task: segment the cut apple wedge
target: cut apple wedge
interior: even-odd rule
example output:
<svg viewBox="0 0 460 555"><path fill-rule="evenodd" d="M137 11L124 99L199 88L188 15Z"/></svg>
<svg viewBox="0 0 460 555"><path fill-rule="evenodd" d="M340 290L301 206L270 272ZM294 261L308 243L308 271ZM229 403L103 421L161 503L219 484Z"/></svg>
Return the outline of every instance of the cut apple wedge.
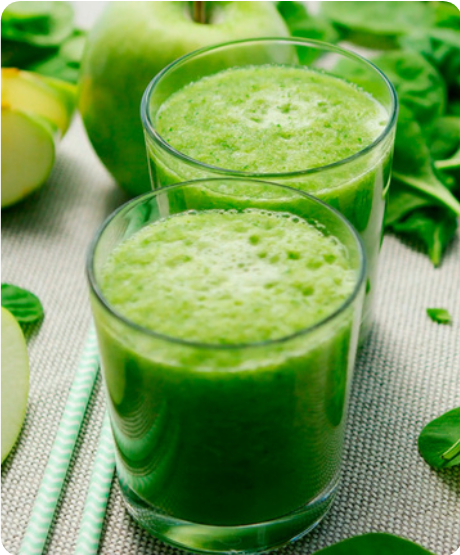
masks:
<svg viewBox="0 0 460 555"><path fill-rule="evenodd" d="M68 128L75 107L76 99L76 87L69 83L34 73L13 68L2 68L1 72L2 78L2 89L1 94L2 104L6 104L13 109L43 117L54 123L63 135Z"/></svg>
<svg viewBox="0 0 460 555"><path fill-rule="evenodd" d="M29 386L29 364L26 344L23 333L19 325L11 313L2 306L1 311L1 459L2 463L11 451L19 436L25 417L27 406Z"/></svg>
<svg viewBox="0 0 460 555"><path fill-rule="evenodd" d="M1 195L1 208L13 205L44 184L51 171L55 156L55 143L65 132L69 126L76 102L76 87L66 82L27 71L22 71L15 68L3 68L1 72L2 78L1 103L2 115L2 130L1 134L2 144L1 173L2 180Z"/></svg>
<svg viewBox="0 0 460 555"><path fill-rule="evenodd" d="M38 188L45 182L49 175L53 166L55 155L55 148L54 137L57 130L51 124L42 118L11 109L8 105L2 104L1 115L2 122L1 131L2 158L1 163L1 204L2 208L10 206L21 200Z"/></svg>

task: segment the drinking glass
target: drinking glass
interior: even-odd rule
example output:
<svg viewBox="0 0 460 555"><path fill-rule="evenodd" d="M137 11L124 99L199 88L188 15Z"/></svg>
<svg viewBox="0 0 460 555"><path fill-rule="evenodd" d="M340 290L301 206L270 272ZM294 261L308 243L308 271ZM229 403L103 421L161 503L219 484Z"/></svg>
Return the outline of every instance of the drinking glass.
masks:
<svg viewBox="0 0 460 555"><path fill-rule="evenodd" d="M339 477L348 398L358 340L364 294L365 256L359 235L338 211L301 191L283 185L232 178L201 180L164 187L128 202L109 217L98 232L90 248L87 265L91 302L97 333L111 425L116 448L117 474L128 512L146 529L169 544L190 550L210 553L255 552L278 547L309 532L324 516L334 497ZM341 306L309 327L275 340L243 344L206 344L169 336L132 322L109 303L100 284L105 264L119 244L146 226L173 215L189 211L267 209L301 217L341 243L354 275L353 289ZM248 187L258 194L237 196ZM257 316L248 311L247 326Z"/></svg>
<svg viewBox="0 0 460 555"><path fill-rule="evenodd" d="M338 46L317 41L294 38L274 38L245 40L204 48L178 59L153 78L144 95L141 108L152 185L154 189L170 184L192 179L216 177L239 177L247 179L265 180L287 185L308 192L339 210L354 226L360 234L365 248L367 259L366 294L360 338L365 338L372 324L372 305L376 286L378 257L382 240L386 196L389 188L397 109L397 98L394 88L384 74L373 64L361 56ZM245 172L210 165L191 158L168 144L156 129L156 114L164 102L173 94L185 86L202 78L227 69L268 64L278 64L309 68L353 83L374 97L384 108L386 113L384 130L372 143L350 157L320 167L306 167L302 170L287 173ZM253 194L249 183L246 195ZM211 118L213 107L211 103L208 110ZM297 148L315 148L301 145Z"/></svg>

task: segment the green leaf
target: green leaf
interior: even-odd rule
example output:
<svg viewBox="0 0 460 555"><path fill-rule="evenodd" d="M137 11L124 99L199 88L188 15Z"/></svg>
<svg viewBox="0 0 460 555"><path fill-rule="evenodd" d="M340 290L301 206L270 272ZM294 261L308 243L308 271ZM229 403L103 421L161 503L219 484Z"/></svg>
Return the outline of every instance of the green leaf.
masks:
<svg viewBox="0 0 460 555"><path fill-rule="evenodd" d="M417 208L426 207L432 204L431 200L425 195L419 195L412 189L405 186L396 180L393 180L392 187L391 185L385 216L385 225L391 228L393 224L395 224Z"/></svg>
<svg viewBox="0 0 460 555"><path fill-rule="evenodd" d="M330 21L323 17L310 14L304 4L300 2L284 0L277 2L277 8L287 25L292 36L320 40L331 43L336 43L341 37Z"/></svg>
<svg viewBox="0 0 460 555"><path fill-rule="evenodd" d="M392 223L391 228L397 233L408 236L423 243L434 266L438 267L448 246L455 236L457 227L457 219L453 213L442 208L433 206L431 207L417 209L411 212L406 218Z"/></svg>
<svg viewBox="0 0 460 555"><path fill-rule="evenodd" d="M364 535L353 537L316 552L316 555L434 555L420 546L408 540L390 534L382 533L370 533Z"/></svg>
<svg viewBox="0 0 460 555"><path fill-rule="evenodd" d="M386 1L373 2L363 1L330 1L321 3L321 12L332 20L346 35L347 40L373 48L381 49L396 46L400 36L408 34L415 29L426 27L435 22L435 13L428 3L413 1L409 3L401 1L390 2Z"/></svg>
<svg viewBox="0 0 460 555"><path fill-rule="evenodd" d="M460 117L450 116L444 116L434 121L432 125L428 129L426 134L428 144L432 157L436 160L446 160L454 156L460 149Z"/></svg>
<svg viewBox="0 0 460 555"><path fill-rule="evenodd" d="M435 322L441 324L451 324L452 320L451 316L447 310L442 308L427 308L427 315Z"/></svg>
<svg viewBox="0 0 460 555"><path fill-rule="evenodd" d="M433 166L429 150L421 128L409 109L401 106L397 127L395 144L393 177L400 181L405 185L432 198L438 203L442 204L460 216L460 203L438 177Z"/></svg>
<svg viewBox="0 0 460 555"><path fill-rule="evenodd" d="M460 100L456 100L454 99L449 101L447 108L447 115L450 115L460 117Z"/></svg>
<svg viewBox="0 0 460 555"><path fill-rule="evenodd" d="M414 49L427 58L427 60L435 66L445 80L449 89L460 89L460 30L444 28L434 28L432 29L421 29L417 34L408 36L402 39L401 43L404 48Z"/></svg>
<svg viewBox="0 0 460 555"><path fill-rule="evenodd" d="M443 79L435 67L420 54L416 52L395 50L371 58L371 61L383 71L392 83L396 90L400 104L409 110L413 117L422 125L430 123L444 113L446 105L446 89ZM358 65L343 58L334 68L336 73L372 93L375 86L375 79L369 72L364 70Z"/></svg>
<svg viewBox="0 0 460 555"><path fill-rule="evenodd" d="M4 11L2 18L1 32L2 40L6 39L39 47L46 47L57 46L71 34L73 29L73 21L74 13L70 2L58 1L51 2L36 2L36 4L42 4L40 16L27 19L23 17L14 17L14 13L6 16ZM18 9L16 5L15 9L16 13ZM16 3L10 6L15 6Z"/></svg>
<svg viewBox="0 0 460 555"><path fill-rule="evenodd" d="M32 293L14 285L3 283L5 284L1 284L1 305L11 312L18 322L27 324L35 322L41 319L44 315L43 307L39 299Z"/></svg>
<svg viewBox="0 0 460 555"><path fill-rule="evenodd" d="M449 468L460 464L460 408L456 408L446 413L432 421L423 428L418 440L418 445L420 453L426 462L435 469Z"/></svg>
<svg viewBox="0 0 460 555"><path fill-rule="evenodd" d="M7 23L10 21L27 21L39 19L48 18L52 9L52 1L17 1L8 5L2 13L2 23Z"/></svg>
<svg viewBox="0 0 460 555"><path fill-rule="evenodd" d="M445 27L452 28L460 30L460 12L459 8L450 2L444 1L440 1L434 2L435 14L435 25L441 27Z"/></svg>
<svg viewBox="0 0 460 555"><path fill-rule="evenodd" d="M27 65L36 61L43 59L52 55L57 51L57 47L44 48L25 43L2 39L1 58L1 63L2 67L16 67L20 69L26 69Z"/></svg>
<svg viewBox="0 0 460 555"><path fill-rule="evenodd" d="M396 89L400 103L408 108L419 123L423 125L431 122L437 117L443 115L446 105L446 86L437 69L423 56L417 52L396 50L371 59L386 75Z"/></svg>
<svg viewBox="0 0 460 555"><path fill-rule="evenodd" d="M54 52L52 56L46 58L30 64L23 68L24 69L73 83L77 83L79 75L80 62L82 55L86 39L86 35L83 31L77 30L61 45L60 49Z"/></svg>

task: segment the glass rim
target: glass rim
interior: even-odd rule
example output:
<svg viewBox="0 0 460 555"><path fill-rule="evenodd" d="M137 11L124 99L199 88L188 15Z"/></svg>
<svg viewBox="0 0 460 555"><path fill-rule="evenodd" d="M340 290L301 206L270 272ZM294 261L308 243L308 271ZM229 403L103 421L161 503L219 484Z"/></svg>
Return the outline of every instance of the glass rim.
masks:
<svg viewBox="0 0 460 555"><path fill-rule="evenodd" d="M158 73L150 82L143 95L140 110L141 119L144 129L148 134L161 148L189 165L205 170L209 170L240 178L254 178L271 179L297 177L309 175L334 169L352 162L374 150L379 144L385 140L396 124L399 106L397 94L393 85L384 73L373 63L362 55L347 49L323 41L293 37L267 37L263 38L244 39L222 43L201 48L182 56L175 60ZM357 152L347 157L325 165L289 172L248 172L220 167L197 160L176 149L165 140L156 129L149 110L150 102L157 86L163 78L173 69L203 54L232 46L257 43L259 42L278 42L302 46L309 46L337 53L343 56L354 59L368 66L380 77L387 87L391 98L391 109L386 126L374 141Z"/></svg>
<svg viewBox="0 0 460 555"><path fill-rule="evenodd" d="M237 178L224 178L219 177L193 180L174 184L157 189L138 196L124 203L108 216L96 232L89 246L86 259L86 273L91 291L104 308L116 319L138 332L153 338L188 347L199 348L205 350L231 351L252 348L265 347L277 344L281 344L302 336L310 334L335 319L353 303L362 288L366 274L367 260L362 240L359 234L349 221L336 209L319 199L303 191L284 185L266 181ZM247 181L287 190L298 195L315 204L322 206L335 215L352 235L358 247L359 265L357 269L356 282L353 289L344 301L331 313L310 326L279 338L247 343L221 344L188 340L158 332L134 322L114 308L105 297L100 288L94 272L95 253L98 245L105 231L116 218L136 204L141 204L146 200L174 189L213 182L222 182L222 180L238 182Z"/></svg>

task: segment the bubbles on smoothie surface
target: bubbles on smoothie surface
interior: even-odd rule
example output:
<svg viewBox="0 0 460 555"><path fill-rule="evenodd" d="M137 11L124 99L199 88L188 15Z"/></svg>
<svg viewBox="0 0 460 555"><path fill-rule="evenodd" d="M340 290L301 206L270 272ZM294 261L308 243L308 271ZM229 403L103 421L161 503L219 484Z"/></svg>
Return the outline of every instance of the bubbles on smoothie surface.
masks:
<svg viewBox="0 0 460 555"><path fill-rule="evenodd" d="M345 247L333 237L328 237L303 219L290 215L252 209L241 212L214 210L176 215L147 226L119 245L109 258L103 271L102 290L109 303L119 312L134 322L157 332L188 340L222 344L248 343L280 338L313 325L336 310L350 294L356 281L356 271L351 268Z"/></svg>
<svg viewBox="0 0 460 555"><path fill-rule="evenodd" d="M173 94L163 103L155 117L155 125L160 135L177 150L199 161L232 170L274 173L298 171L329 164L351 156L373 142L383 132L389 116L383 106L367 93L356 86L334 76L303 68L277 65L232 68L203 78L186 86Z"/></svg>

